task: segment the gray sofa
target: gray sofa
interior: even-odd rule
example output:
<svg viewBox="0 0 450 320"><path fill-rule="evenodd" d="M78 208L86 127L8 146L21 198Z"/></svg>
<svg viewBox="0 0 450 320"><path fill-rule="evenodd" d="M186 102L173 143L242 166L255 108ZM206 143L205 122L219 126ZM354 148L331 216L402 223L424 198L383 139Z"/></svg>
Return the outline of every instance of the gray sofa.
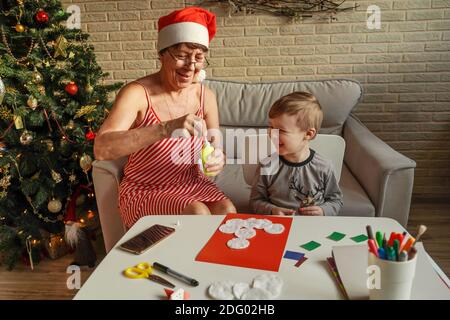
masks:
<svg viewBox="0 0 450 320"><path fill-rule="evenodd" d="M413 183L415 162L394 150L368 130L352 113L362 96L362 88L357 81L345 79L331 79L318 81L291 81L267 83L248 83L214 80L208 80L204 83L216 93L219 109L221 131L230 128L253 129L266 128L268 111L272 103L280 97L294 91L307 91L313 93L318 99L324 111L324 120L320 133L339 135L343 137L346 144L340 182L344 197L344 206L339 215L344 216L372 216L393 218L405 227L408 220ZM110 250L125 232L120 219L117 198L117 187L122 175L122 168L127 158L123 158L112 161L93 161L93 179L106 249ZM243 165L234 164L225 166L224 170L215 180L218 185L232 200L239 212L251 212L248 203L250 187L244 176ZM226 150L226 140L224 144L226 154L233 153ZM239 150L235 150L234 155L239 156Z"/></svg>

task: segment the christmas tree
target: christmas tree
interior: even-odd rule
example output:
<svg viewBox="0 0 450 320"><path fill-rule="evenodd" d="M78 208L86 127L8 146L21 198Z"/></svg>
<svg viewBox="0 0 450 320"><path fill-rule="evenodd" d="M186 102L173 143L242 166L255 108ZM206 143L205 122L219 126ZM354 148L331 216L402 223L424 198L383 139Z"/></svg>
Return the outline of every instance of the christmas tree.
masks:
<svg viewBox="0 0 450 320"><path fill-rule="evenodd" d="M74 203L81 190L87 190L89 196L93 197L90 171L93 158L93 138L112 105L108 100L108 94L121 87L121 83L105 85L103 79L109 75L102 72L96 61L93 47L87 43L89 35L78 29L71 29L65 23L70 16L62 7L60 1L50 0L46 1L0 0L0 26L1 30L0 53L0 262L11 268L20 259L26 257L30 263L38 261L45 246L52 243L51 238L42 238L46 235L62 234L69 209L73 215Z"/></svg>

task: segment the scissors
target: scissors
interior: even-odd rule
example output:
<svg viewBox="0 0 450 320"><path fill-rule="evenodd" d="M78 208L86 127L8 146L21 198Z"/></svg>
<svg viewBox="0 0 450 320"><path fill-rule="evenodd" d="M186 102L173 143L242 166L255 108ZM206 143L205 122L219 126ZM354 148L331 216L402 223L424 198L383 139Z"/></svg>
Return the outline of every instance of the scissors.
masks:
<svg viewBox="0 0 450 320"><path fill-rule="evenodd" d="M147 278L150 280L168 287L173 288L175 287L175 285L163 278L159 276L153 274L153 269L152 267L149 263L145 262L144 263L140 263L133 267L126 268L123 273L127 277L132 279Z"/></svg>

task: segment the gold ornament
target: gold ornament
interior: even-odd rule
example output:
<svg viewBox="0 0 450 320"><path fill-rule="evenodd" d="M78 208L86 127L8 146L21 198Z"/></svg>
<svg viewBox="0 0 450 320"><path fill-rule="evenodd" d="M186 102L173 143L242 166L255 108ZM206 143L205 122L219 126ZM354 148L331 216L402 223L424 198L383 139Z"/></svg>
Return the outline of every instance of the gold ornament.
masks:
<svg viewBox="0 0 450 320"><path fill-rule="evenodd" d="M73 130L75 128L75 124L73 120L69 120L69 121L65 127L66 129Z"/></svg>
<svg viewBox="0 0 450 320"><path fill-rule="evenodd" d="M0 178L0 187L4 189L7 189L9 185L11 185L10 179L11 181L11 176L9 175L4 176L1 180Z"/></svg>
<svg viewBox="0 0 450 320"><path fill-rule="evenodd" d="M73 153L72 155L72 159L76 161L78 160L79 156L77 153Z"/></svg>
<svg viewBox="0 0 450 320"><path fill-rule="evenodd" d="M67 57L67 53L66 50L68 46L68 42L66 38L62 35L57 38L55 47L56 47L55 53L54 54L54 58L56 58L59 56L61 56L65 58Z"/></svg>
<svg viewBox="0 0 450 320"><path fill-rule="evenodd" d="M23 145L29 145L33 140L33 136L30 131L24 130L20 137L20 143Z"/></svg>
<svg viewBox="0 0 450 320"><path fill-rule="evenodd" d="M15 128L18 130L20 130L24 128L23 123L21 116L18 116L14 115Z"/></svg>
<svg viewBox="0 0 450 320"><path fill-rule="evenodd" d="M30 95L27 101L27 105L33 110L35 110L37 108L38 104L38 102L36 98L31 95Z"/></svg>
<svg viewBox="0 0 450 320"><path fill-rule="evenodd" d="M85 154L83 154L83 155L80 159L79 164L82 169L82 170L86 172L90 170L92 166L92 159L89 155Z"/></svg>
<svg viewBox="0 0 450 320"><path fill-rule="evenodd" d="M85 88L85 91L90 94L94 91L94 89L92 85L88 84L87 84Z"/></svg>
<svg viewBox="0 0 450 320"><path fill-rule="evenodd" d="M74 51L73 53L72 50L69 54L69 58L71 59L75 57Z"/></svg>
<svg viewBox="0 0 450 320"><path fill-rule="evenodd" d="M33 83L37 84L38 83L42 83L43 79L43 77L41 73L35 68L32 75L32 79Z"/></svg>
<svg viewBox="0 0 450 320"><path fill-rule="evenodd" d="M2 120L9 121L14 119L14 117L11 111L5 106L0 106L0 119Z"/></svg>
<svg viewBox="0 0 450 320"><path fill-rule="evenodd" d="M53 198L48 204L48 207L47 207L50 212L55 213L59 212L62 208L62 202L57 199Z"/></svg>
<svg viewBox="0 0 450 320"><path fill-rule="evenodd" d="M53 152L54 150L54 145L52 140L50 139L46 139L41 142L44 143L47 145L47 148L49 152Z"/></svg>
<svg viewBox="0 0 450 320"><path fill-rule="evenodd" d="M22 24L18 23L17 23L15 27L15 30L20 33L23 33L25 30L25 28Z"/></svg>
<svg viewBox="0 0 450 320"><path fill-rule="evenodd" d="M43 85L39 85L38 88L38 90L41 95L45 95L45 87Z"/></svg>
<svg viewBox="0 0 450 320"><path fill-rule="evenodd" d="M59 183L63 180L60 174L54 170L51 170L52 179L58 184Z"/></svg>
<svg viewBox="0 0 450 320"><path fill-rule="evenodd" d="M76 119L85 115L89 114L93 112L97 109L97 106L95 105L88 105L81 107L76 113L73 119Z"/></svg>
<svg viewBox="0 0 450 320"><path fill-rule="evenodd" d="M2 199L6 198L7 194L7 191L1 191L0 194L0 199Z"/></svg>

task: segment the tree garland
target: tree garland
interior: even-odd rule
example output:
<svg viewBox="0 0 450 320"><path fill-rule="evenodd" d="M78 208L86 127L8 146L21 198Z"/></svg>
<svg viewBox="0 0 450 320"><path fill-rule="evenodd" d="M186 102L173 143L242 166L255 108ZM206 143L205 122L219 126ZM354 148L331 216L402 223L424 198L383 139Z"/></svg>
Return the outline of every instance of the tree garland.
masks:
<svg viewBox="0 0 450 320"><path fill-rule="evenodd" d="M286 16L296 21L305 18L312 18L327 19L333 21L338 19L334 16L339 12L348 11L356 9L359 5L357 4L347 7L342 7L346 0L276 0L272 1L264 0L201 0L198 5L224 5L228 6L229 14L243 12L253 14L257 11L271 14L279 16Z"/></svg>

